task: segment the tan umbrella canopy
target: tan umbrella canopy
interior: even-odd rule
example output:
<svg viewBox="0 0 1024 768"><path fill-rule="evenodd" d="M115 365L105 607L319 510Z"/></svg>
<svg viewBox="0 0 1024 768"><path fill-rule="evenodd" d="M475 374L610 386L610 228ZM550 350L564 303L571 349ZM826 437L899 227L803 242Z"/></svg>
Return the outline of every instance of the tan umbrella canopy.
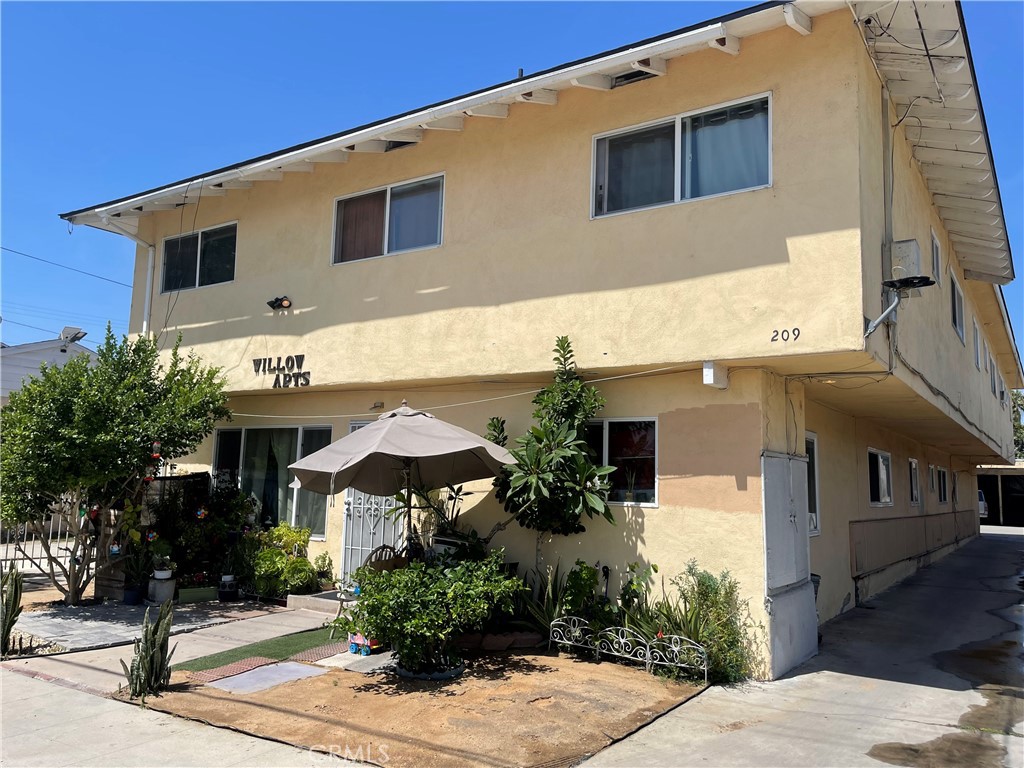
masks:
<svg viewBox="0 0 1024 768"><path fill-rule="evenodd" d="M351 487L372 495L391 496L404 489L411 518L411 487L428 490L494 476L506 465L514 462L512 455L504 448L466 430L436 418L431 414L411 409L405 400L400 408L381 414L376 421L289 465L296 477L293 486L331 496L345 488Z"/></svg>

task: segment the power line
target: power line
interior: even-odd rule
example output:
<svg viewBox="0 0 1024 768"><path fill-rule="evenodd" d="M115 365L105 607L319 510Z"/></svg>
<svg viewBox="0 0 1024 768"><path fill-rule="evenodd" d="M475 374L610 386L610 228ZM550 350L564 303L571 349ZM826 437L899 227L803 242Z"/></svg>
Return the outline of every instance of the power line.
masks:
<svg viewBox="0 0 1024 768"><path fill-rule="evenodd" d="M8 247L0 246L0 250L12 253L78 273L118 285L125 287L132 288L131 284L124 283L104 276L99 275L35 256Z"/></svg>
<svg viewBox="0 0 1024 768"><path fill-rule="evenodd" d="M58 337L61 335L55 331L11 320L0 316L0 325L5 324L12 324L52 334ZM98 342L86 341L80 339L77 343L94 345L98 347Z"/></svg>

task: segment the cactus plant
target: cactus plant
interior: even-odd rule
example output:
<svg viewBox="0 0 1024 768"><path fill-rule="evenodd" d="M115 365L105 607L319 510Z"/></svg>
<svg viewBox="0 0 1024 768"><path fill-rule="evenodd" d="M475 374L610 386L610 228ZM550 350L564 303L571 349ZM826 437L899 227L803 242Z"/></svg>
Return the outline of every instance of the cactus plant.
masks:
<svg viewBox="0 0 1024 768"><path fill-rule="evenodd" d="M170 662L174 649L168 652L169 639L172 621L172 602L168 601L161 605L156 622L151 624L148 607L145 613L141 638L135 639L134 652L130 666L121 660L121 665L129 684L129 692L132 699L141 697L143 704L147 694L157 694L169 684L171 671Z"/></svg>
<svg viewBox="0 0 1024 768"><path fill-rule="evenodd" d="M6 657L10 650L10 640L13 629L22 611L21 604L23 585L23 575L16 569L15 563L11 561L9 569L0 580L0 642L0 655Z"/></svg>

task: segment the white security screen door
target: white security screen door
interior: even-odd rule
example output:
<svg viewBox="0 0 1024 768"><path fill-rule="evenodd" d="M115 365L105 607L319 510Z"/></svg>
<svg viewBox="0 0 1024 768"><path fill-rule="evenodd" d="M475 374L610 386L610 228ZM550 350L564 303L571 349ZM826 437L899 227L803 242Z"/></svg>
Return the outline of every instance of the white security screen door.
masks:
<svg viewBox="0 0 1024 768"><path fill-rule="evenodd" d="M395 518L386 514L397 505L394 497L372 496L350 487L345 492L342 555L342 576L345 580L361 565L372 550L384 544L392 545L397 549L401 546L404 536L403 516ZM366 422L352 422L350 432L366 426Z"/></svg>

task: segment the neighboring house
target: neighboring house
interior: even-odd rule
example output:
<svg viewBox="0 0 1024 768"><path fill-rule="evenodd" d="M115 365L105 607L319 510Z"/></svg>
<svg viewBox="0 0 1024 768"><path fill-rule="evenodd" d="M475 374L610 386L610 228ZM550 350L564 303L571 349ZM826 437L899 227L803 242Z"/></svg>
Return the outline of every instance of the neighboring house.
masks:
<svg viewBox="0 0 1024 768"><path fill-rule="evenodd" d="M585 534L542 542L543 562L601 561L613 570L612 591L630 561L654 562L671 576L694 557L703 568L731 570L769 634L771 673L777 676L817 651L812 572L821 576L816 615L825 621L978 533L976 465L1009 462L1013 447L1006 390L1024 381L1000 286L1014 277L999 195L960 7L952 3L886 4L884 20L864 18L880 3L821 2L761 6L130 197L64 214L63 219L127 235L138 244L131 328L182 340L226 375L235 417L180 468L238 471L242 489L262 500L265 516L301 523L346 571L390 531L378 519L387 504L350 492L329 510L324 499L289 489L287 463L347 433L403 400L482 434L491 415L506 417L511 436L530 425L530 393L550 380L552 345L561 333L571 336L583 376L598 383L608 405L587 434L602 460L617 466L611 498L618 524L591 521ZM865 340L865 330L894 300L882 281L923 275L938 283L914 292ZM515 527L498 535L511 560L533 566L534 534ZM500 511L487 493L463 520L487 531Z"/></svg>
<svg viewBox="0 0 1024 768"><path fill-rule="evenodd" d="M85 335L77 328L66 327L57 339L13 345L3 345L0 349L0 406L6 405L11 393L20 389L26 379L31 376L39 376L41 364L60 367L75 356L82 354L88 355L93 361L96 353L77 342Z"/></svg>

